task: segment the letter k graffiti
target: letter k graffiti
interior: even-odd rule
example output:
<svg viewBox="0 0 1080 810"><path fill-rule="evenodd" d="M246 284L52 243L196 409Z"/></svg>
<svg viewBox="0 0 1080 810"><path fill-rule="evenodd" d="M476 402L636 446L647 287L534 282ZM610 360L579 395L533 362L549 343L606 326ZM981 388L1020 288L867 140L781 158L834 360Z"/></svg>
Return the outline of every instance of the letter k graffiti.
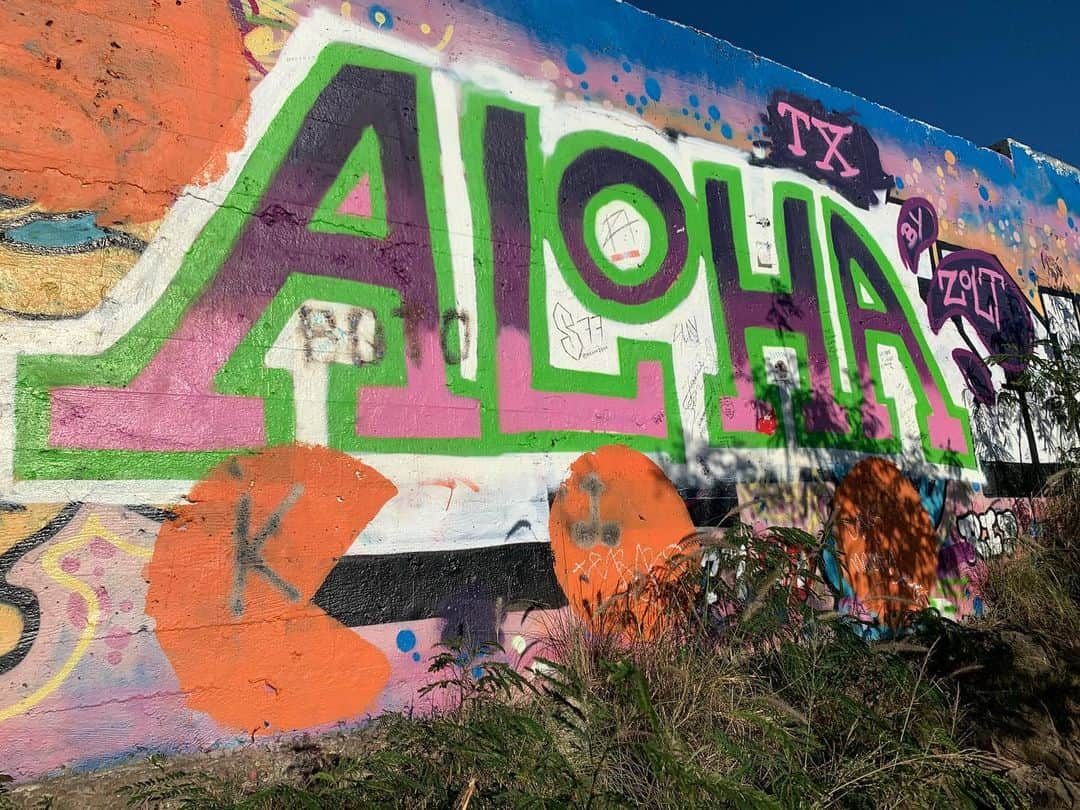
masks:
<svg viewBox="0 0 1080 810"><path fill-rule="evenodd" d="M250 534L251 499L249 494L243 493L237 503L234 531L235 549L235 574L230 603L233 614L240 617L244 612L244 594L246 587L248 570L259 575L276 588L291 602L299 601L300 592L269 567L262 555L262 550L266 543L279 529L282 518L296 503L304 492L303 484L297 483L265 522L261 530L252 538Z"/></svg>

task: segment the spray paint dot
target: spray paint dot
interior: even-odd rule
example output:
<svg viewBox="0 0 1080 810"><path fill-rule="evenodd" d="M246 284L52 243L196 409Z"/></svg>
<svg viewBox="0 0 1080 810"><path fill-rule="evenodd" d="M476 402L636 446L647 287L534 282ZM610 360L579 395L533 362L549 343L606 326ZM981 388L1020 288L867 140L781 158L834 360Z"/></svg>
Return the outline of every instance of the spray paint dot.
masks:
<svg viewBox="0 0 1080 810"><path fill-rule="evenodd" d="M652 77L645 78L644 88L647 95L654 101L659 101L661 97L661 89L657 80Z"/></svg>
<svg viewBox="0 0 1080 810"><path fill-rule="evenodd" d="M483 675L483 669L480 667L473 667L471 671L472 676L477 679L481 678Z"/></svg>
<svg viewBox="0 0 1080 810"><path fill-rule="evenodd" d="M636 100L633 95L629 93L625 95L625 100L627 105L632 106L636 105Z"/></svg>
<svg viewBox="0 0 1080 810"><path fill-rule="evenodd" d="M713 125L709 122L705 122L704 125L704 129L707 131L711 131Z"/></svg>
<svg viewBox="0 0 1080 810"><path fill-rule="evenodd" d="M580 83L580 87L582 90L586 90L590 87L587 81L581 81Z"/></svg>
<svg viewBox="0 0 1080 810"><path fill-rule="evenodd" d="M371 5L368 16L371 23L380 29L389 30L393 28L393 17L390 11L384 7L379 5Z"/></svg>
<svg viewBox="0 0 1080 810"><path fill-rule="evenodd" d="M413 652L412 655L412 660L415 662L419 662L421 659L421 654L418 652Z"/></svg>
<svg viewBox="0 0 1080 810"><path fill-rule="evenodd" d="M718 121L720 118L720 112L718 108L714 105L710 105L707 111L710 118L714 121Z"/></svg>
<svg viewBox="0 0 1080 810"><path fill-rule="evenodd" d="M697 108L700 103L699 99L696 95L692 94L687 98L691 107Z"/></svg>
<svg viewBox="0 0 1080 810"><path fill-rule="evenodd" d="M639 102L641 106L646 106L648 103L649 99L645 95L641 95L639 98Z"/></svg>
<svg viewBox="0 0 1080 810"><path fill-rule="evenodd" d="M413 631L406 629L398 632L396 639L396 645L401 652L407 652L413 649L416 644L416 637Z"/></svg>
<svg viewBox="0 0 1080 810"><path fill-rule="evenodd" d="M721 133L725 139L731 139L733 135L733 131L730 125L725 122L721 127Z"/></svg>
<svg viewBox="0 0 1080 810"><path fill-rule="evenodd" d="M688 108L684 107L682 109L682 113L684 116L688 116L689 112Z"/></svg>
<svg viewBox="0 0 1080 810"><path fill-rule="evenodd" d="M616 74L612 74L611 79L612 83L618 83L619 81L619 76Z"/></svg>
<svg viewBox="0 0 1080 810"><path fill-rule="evenodd" d="M904 189L904 182L902 178L896 175L893 179L895 185L897 189Z"/></svg>
<svg viewBox="0 0 1080 810"><path fill-rule="evenodd" d="M431 33L431 26L427 23L422 23L420 26L420 30L422 34L426 35Z"/></svg>
<svg viewBox="0 0 1080 810"><path fill-rule="evenodd" d="M980 197L985 201L989 201L989 193L986 187L980 184L978 190Z"/></svg>
<svg viewBox="0 0 1080 810"><path fill-rule="evenodd" d="M576 51L569 51L566 56L566 65L569 70L576 75L580 75L586 72L586 65L582 57Z"/></svg>
<svg viewBox="0 0 1080 810"><path fill-rule="evenodd" d="M635 108L638 114L643 114L644 110L643 106L639 106Z"/></svg>
<svg viewBox="0 0 1080 810"><path fill-rule="evenodd" d="M527 647L527 642L523 635L515 635L511 642L512 649L520 655L524 653Z"/></svg>
<svg viewBox="0 0 1080 810"><path fill-rule="evenodd" d="M631 66L629 62L624 61L622 64L622 70L627 73L631 73Z"/></svg>
<svg viewBox="0 0 1080 810"><path fill-rule="evenodd" d="M698 112L694 112L693 116L695 120L701 121L701 114Z"/></svg>
<svg viewBox="0 0 1080 810"><path fill-rule="evenodd" d="M1029 270L1028 275L1029 280L1033 283L1037 281L1037 276L1034 270Z"/></svg>

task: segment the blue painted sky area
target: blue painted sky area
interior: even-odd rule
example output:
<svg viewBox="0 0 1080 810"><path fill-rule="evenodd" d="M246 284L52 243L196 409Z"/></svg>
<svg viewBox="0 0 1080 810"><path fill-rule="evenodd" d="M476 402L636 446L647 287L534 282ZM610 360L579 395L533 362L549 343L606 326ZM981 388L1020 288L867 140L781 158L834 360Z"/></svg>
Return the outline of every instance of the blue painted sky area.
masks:
<svg viewBox="0 0 1080 810"><path fill-rule="evenodd" d="M657 15L694 27L838 87L985 146L1009 137L1080 168L1080 3L1075 0L1034 0L1006 3L1001 0L940 0L936 2L865 0L772 0L766 3L719 0L632 0L633 5Z"/></svg>

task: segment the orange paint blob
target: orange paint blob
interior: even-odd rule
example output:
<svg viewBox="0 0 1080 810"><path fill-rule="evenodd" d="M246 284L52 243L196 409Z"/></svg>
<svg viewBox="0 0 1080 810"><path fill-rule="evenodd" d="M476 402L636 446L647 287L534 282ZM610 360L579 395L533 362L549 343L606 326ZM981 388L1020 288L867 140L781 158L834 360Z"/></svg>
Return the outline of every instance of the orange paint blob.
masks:
<svg viewBox="0 0 1080 810"><path fill-rule="evenodd" d="M679 544L695 530L682 499L662 470L646 456L623 446L609 445L583 455L571 465L570 475L557 494L550 512L549 527L557 578L574 612L588 621L595 619L597 609L612 595L626 591L638 573L663 577L665 565L672 556L685 549ZM646 635L653 621L645 615L651 607L640 601L629 607Z"/></svg>
<svg viewBox="0 0 1080 810"><path fill-rule="evenodd" d="M340 555L398 490L376 471L342 453L325 448L288 445L224 462L190 492L192 505L178 508L179 518L162 526L150 565L146 612L156 620L156 635L174 669L191 708L205 712L230 730L253 732L292 730L360 716L381 691L389 678L389 665L382 652L310 602Z"/></svg>
<svg viewBox="0 0 1080 810"><path fill-rule="evenodd" d="M97 213L99 223L145 222L161 218L186 184L222 173L226 154L242 145L248 101L248 69L240 34L226 0L140 3L127 0L68 0L50 5L36 0L6 0L0 6L0 27L4 32L5 54L0 66L0 97L5 98L5 125L0 132L0 193L35 201L50 211L87 210Z"/></svg>
<svg viewBox="0 0 1080 810"><path fill-rule="evenodd" d="M852 469L837 488L833 501L838 523L836 534L841 566L858 599L887 624L894 624L905 612L925 607L937 577L938 537L916 489L892 462L879 458L871 458L860 462Z"/></svg>

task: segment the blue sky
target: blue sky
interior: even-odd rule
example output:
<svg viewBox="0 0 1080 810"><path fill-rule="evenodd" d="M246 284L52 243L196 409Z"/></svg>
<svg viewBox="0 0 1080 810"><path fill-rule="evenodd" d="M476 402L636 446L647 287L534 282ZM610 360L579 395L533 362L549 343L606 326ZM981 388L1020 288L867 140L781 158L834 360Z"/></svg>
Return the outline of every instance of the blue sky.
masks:
<svg viewBox="0 0 1080 810"><path fill-rule="evenodd" d="M841 88L985 146L1008 136L1080 168L1080 2L1076 0L1034 0L1006 3L999 0L777 0L761 3L750 0L631 0L634 6L707 32Z"/></svg>

